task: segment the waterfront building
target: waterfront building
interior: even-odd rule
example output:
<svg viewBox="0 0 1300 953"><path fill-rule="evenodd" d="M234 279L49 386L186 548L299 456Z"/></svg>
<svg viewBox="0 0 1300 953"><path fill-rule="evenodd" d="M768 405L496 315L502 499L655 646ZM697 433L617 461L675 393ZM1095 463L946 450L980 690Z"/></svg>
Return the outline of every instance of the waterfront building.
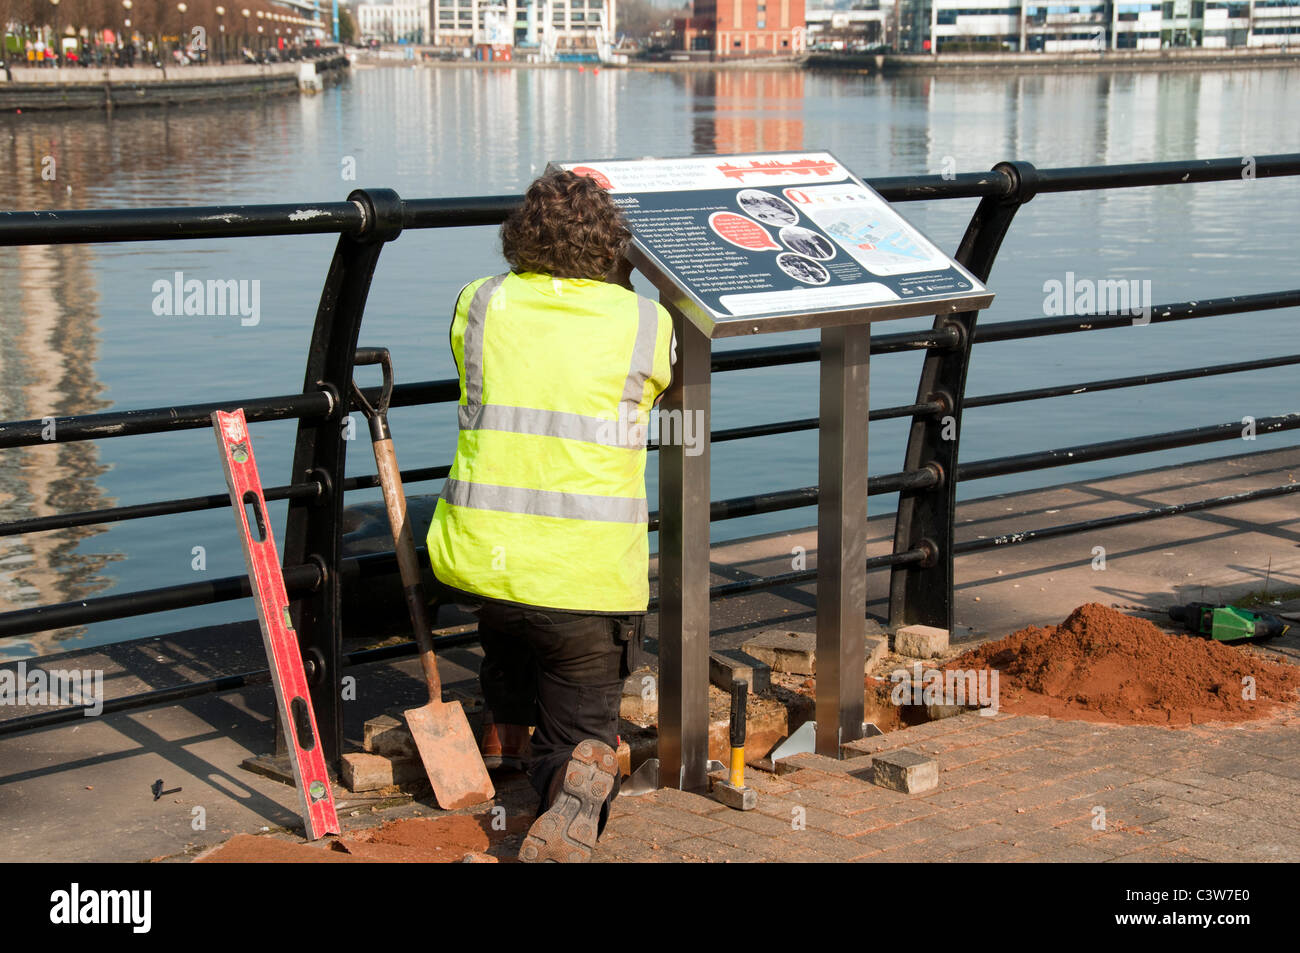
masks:
<svg viewBox="0 0 1300 953"><path fill-rule="evenodd" d="M616 14L616 0L430 0L432 43L439 46L467 48L480 46L534 48L546 58L564 55L565 51L599 52L608 50Z"/></svg>
<svg viewBox="0 0 1300 953"><path fill-rule="evenodd" d="M707 51L717 57L788 56L805 50L808 25L804 0L694 0L690 16L676 18L674 25L674 47L680 50Z"/></svg>
<svg viewBox="0 0 1300 953"><path fill-rule="evenodd" d="M930 52L1000 52L1020 48L1021 27L1026 12L1038 9L1032 6L1026 7L1012 0L934 0L930 5Z"/></svg>
<svg viewBox="0 0 1300 953"><path fill-rule="evenodd" d="M870 49L885 43L894 3L890 0L806 0L807 48L811 50L857 51Z"/></svg>
<svg viewBox="0 0 1300 953"><path fill-rule="evenodd" d="M1300 0L1060 0L899 0L885 16L887 37L899 52L920 53L993 52L1016 51L1059 53L1116 50L1153 50L1183 47L1225 48L1300 46Z"/></svg>
<svg viewBox="0 0 1300 953"><path fill-rule="evenodd" d="M428 41L430 30L430 8L427 0L391 0L385 3L362 3L355 7L358 29L363 39L372 38L391 43L402 42L422 44Z"/></svg>

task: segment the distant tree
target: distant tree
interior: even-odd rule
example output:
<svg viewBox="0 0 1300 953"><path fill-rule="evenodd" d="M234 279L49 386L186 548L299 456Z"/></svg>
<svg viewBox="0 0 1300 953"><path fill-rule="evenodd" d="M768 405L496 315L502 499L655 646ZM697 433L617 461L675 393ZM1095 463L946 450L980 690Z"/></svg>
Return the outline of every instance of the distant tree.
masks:
<svg viewBox="0 0 1300 953"><path fill-rule="evenodd" d="M664 28L672 18L672 14L646 0L619 0L616 10L616 34L622 34L631 39L647 39L654 32Z"/></svg>
<svg viewBox="0 0 1300 953"><path fill-rule="evenodd" d="M339 11L339 26L340 42L347 44L353 44L357 41L358 33L356 23L350 11L347 7L340 6Z"/></svg>

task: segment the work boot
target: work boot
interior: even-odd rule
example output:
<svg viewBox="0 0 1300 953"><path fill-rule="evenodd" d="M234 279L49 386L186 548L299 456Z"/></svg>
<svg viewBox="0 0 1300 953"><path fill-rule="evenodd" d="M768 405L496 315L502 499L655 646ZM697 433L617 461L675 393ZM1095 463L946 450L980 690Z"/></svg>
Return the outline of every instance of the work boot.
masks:
<svg viewBox="0 0 1300 953"><path fill-rule="evenodd" d="M527 760L531 754L529 726L488 722L484 724L479 749L487 770L506 769L520 771L524 769Z"/></svg>
<svg viewBox="0 0 1300 953"><path fill-rule="evenodd" d="M594 740L586 740L576 746L567 765L553 777L548 795L549 806L532 825L520 849L519 861L529 863L552 862L584 863L589 861L598 838L603 812L614 789L618 771L616 753L607 744Z"/></svg>

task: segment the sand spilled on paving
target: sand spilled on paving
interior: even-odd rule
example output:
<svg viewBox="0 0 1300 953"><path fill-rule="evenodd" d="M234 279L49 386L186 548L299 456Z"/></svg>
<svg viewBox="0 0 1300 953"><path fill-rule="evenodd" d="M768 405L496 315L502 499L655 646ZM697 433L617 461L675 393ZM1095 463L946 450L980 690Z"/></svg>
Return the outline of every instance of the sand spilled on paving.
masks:
<svg viewBox="0 0 1300 953"><path fill-rule="evenodd" d="M1045 627L1031 626L966 653L945 664L947 670L993 669L999 672L999 701L1001 710L1019 714L1038 714L1088 721L1127 724L1182 725L1250 720L1264 717L1283 704L1296 702L1300 683L1300 667L1270 661L1249 650L1198 637L1168 634L1144 619L1135 618L1094 602L1075 609L1061 625ZM1254 698L1242 697L1247 678L1254 680Z"/></svg>
<svg viewBox="0 0 1300 953"><path fill-rule="evenodd" d="M378 827L346 834L327 845L314 846L270 836L239 835L197 859L200 863L295 862L327 863L332 862L424 863L491 862L515 859L519 839L533 819L516 817L507 821L505 830L494 829L494 815L488 814L452 815L433 818L411 818L385 823Z"/></svg>

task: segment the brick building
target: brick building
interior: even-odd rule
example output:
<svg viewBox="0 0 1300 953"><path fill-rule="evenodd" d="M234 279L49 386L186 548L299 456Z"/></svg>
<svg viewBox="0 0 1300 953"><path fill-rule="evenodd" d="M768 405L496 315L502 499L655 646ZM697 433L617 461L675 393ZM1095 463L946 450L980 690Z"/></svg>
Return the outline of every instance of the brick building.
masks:
<svg viewBox="0 0 1300 953"><path fill-rule="evenodd" d="M805 0L694 0L690 17L675 20L675 45L679 50L710 51L717 57L789 55L803 51L805 32Z"/></svg>

